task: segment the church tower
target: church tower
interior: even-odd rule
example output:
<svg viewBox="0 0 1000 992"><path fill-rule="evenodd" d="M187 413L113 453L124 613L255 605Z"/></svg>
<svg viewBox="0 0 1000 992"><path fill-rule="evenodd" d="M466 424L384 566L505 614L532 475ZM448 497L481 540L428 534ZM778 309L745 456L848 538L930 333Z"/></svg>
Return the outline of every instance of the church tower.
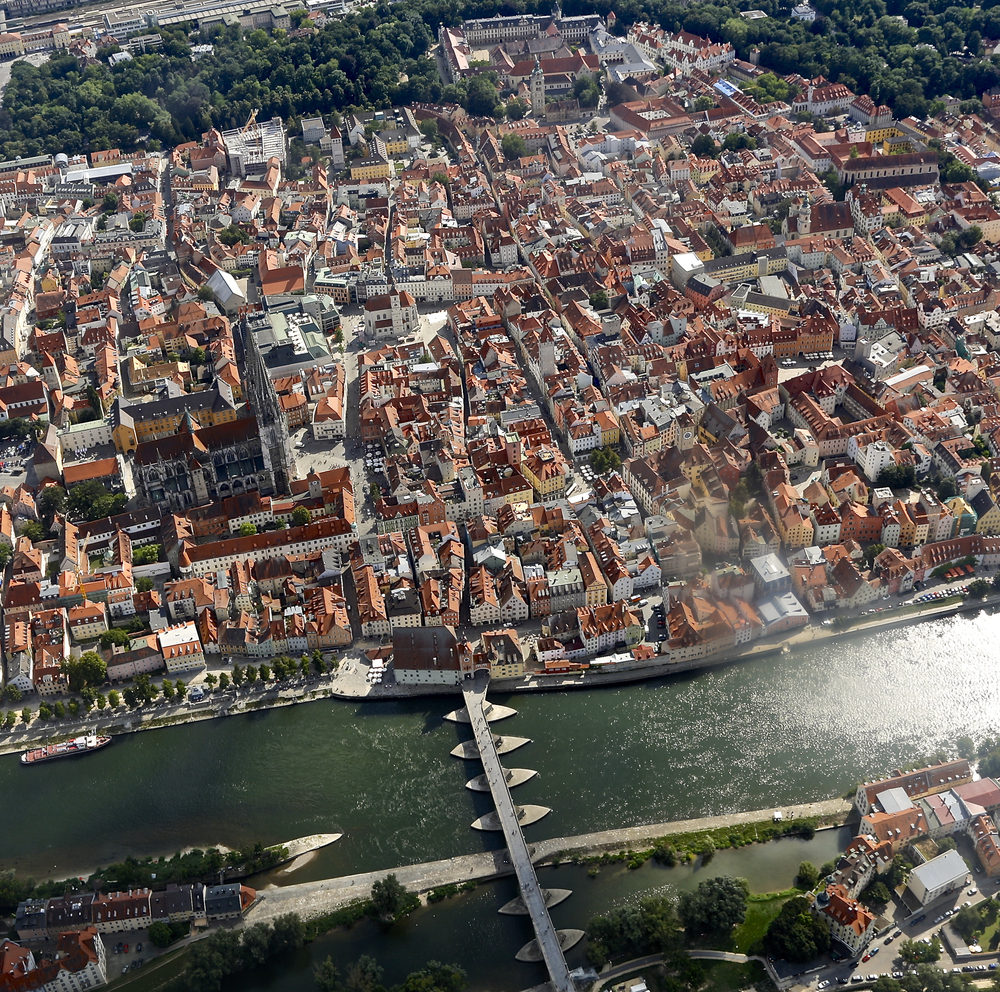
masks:
<svg viewBox="0 0 1000 992"><path fill-rule="evenodd" d="M529 84L532 116L536 118L544 117L545 111L545 88L544 75L538 58L536 55L535 66L530 76Z"/></svg>

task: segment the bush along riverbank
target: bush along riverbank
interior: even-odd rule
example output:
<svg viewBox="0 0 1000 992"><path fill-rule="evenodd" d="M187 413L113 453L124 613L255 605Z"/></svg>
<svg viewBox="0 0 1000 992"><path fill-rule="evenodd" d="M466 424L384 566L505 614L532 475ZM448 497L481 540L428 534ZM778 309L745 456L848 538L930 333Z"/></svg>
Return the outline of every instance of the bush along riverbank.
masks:
<svg viewBox="0 0 1000 992"><path fill-rule="evenodd" d="M560 851L539 863L544 865L571 864L598 866L603 864L626 863L630 869L637 869L650 859L670 867L700 858L706 864L718 850L737 848L787 837L811 839L820 827L842 825L842 817L833 817L805 817L783 822L764 821L668 835L654 840L651 847L638 850L629 849L604 852L600 854L572 856Z"/></svg>

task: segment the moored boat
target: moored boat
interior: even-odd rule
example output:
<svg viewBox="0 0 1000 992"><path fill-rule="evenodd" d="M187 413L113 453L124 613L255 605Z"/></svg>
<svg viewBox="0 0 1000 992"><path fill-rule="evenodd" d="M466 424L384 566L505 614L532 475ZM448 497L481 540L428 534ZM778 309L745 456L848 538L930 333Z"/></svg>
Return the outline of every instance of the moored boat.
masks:
<svg viewBox="0 0 1000 992"><path fill-rule="evenodd" d="M109 736L86 735L74 738L57 743L27 750L21 756L20 760L23 765L31 765L57 759L85 754L98 750L110 744L113 739Z"/></svg>

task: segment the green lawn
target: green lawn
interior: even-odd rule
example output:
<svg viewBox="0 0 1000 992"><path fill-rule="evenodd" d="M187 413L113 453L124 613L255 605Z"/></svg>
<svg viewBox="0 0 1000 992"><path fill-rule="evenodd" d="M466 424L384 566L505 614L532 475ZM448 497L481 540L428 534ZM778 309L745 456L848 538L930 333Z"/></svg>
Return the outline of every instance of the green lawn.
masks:
<svg viewBox="0 0 1000 992"><path fill-rule="evenodd" d="M982 918L985 926L978 938L978 942L984 951L995 951L1000 943L1000 913L996 914L990 922L986 908L990 905L988 901L980 904Z"/></svg>
<svg viewBox="0 0 1000 992"><path fill-rule="evenodd" d="M734 930L732 936L732 949L745 954L760 953L760 943L771 922L776 918L785 902L794 895L802 894L798 889L759 895L751 895L747 905L746 917L743 923Z"/></svg>
<svg viewBox="0 0 1000 992"><path fill-rule="evenodd" d="M712 962L704 961L699 963L705 967L706 982L701 992L740 992L745 989L750 989L766 977L763 965L756 961L745 964L739 964L727 962Z"/></svg>

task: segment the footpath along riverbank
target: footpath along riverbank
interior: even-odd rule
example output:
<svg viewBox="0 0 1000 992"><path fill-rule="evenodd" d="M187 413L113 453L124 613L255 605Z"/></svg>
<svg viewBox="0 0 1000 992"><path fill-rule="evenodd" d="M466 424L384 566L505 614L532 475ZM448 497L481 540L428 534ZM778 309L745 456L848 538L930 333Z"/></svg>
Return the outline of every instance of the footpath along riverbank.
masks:
<svg viewBox="0 0 1000 992"><path fill-rule="evenodd" d="M457 696L461 687L370 685L365 677L367 666L359 651L344 655L344 663L333 673L311 680L307 686L274 684L209 696L197 705L185 703L134 710L94 711L83 718L41 721L36 717L29 726L21 725L10 731L0 730L0 755L10 754L43 744L84 734L108 734L115 736L318 701L383 702L430 696ZM967 613L978 612L1000 604L1000 594L992 594L984 600L966 600L921 608L907 607L858 622L847 629L809 625L780 638L763 640L734 651L680 663L651 661L623 671L590 671L558 676L528 676L512 679L494 679L490 685L497 694L589 689L628 684L764 658L801 646L816 645Z"/></svg>
<svg viewBox="0 0 1000 992"><path fill-rule="evenodd" d="M295 912L306 919L333 912L355 901L369 897L373 883L392 872L407 889L420 893L442 886L492 880L513 874L505 849L411 865L390 867L377 871L279 886L269 886L260 893L262 898L252 917L254 921L274 918L282 913ZM658 838L672 835L704 832L720 828L771 823L774 809L765 809L628 827L580 835L542 840L530 844L532 860L536 864L562 861L570 857L584 857L647 847ZM822 818L829 826L842 826L846 821L851 808L849 801L840 798L796 804L783 810L783 816Z"/></svg>

